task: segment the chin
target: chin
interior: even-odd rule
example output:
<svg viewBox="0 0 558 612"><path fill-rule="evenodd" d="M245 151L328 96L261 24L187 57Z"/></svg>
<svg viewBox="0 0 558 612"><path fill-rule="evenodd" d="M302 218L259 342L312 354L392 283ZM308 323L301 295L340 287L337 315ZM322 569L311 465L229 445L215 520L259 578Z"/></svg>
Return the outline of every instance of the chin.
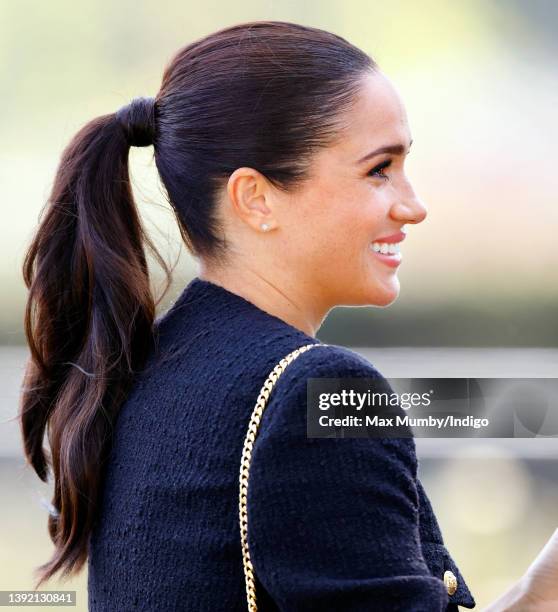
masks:
<svg viewBox="0 0 558 612"><path fill-rule="evenodd" d="M379 282L372 282L369 277L364 282L356 280L351 283L349 287L344 287L346 291L341 297L337 295L336 305L357 306L371 306L386 307L393 303L399 295L400 289L399 281L397 277L393 277L390 282L383 284Z"/></svg>
<svg viewBox="0 0 558 612"><path fill-rule="evenodd" d="M371 292L369 304L380 307L386 307L395 302L399 295L400 289L399 283L398 282L393 285L388 287L385 286L380 288L375 287L373 292Z"/></svg>
<svg viewBox="0 0 558 612"><path fill-rule="evenodd" d="M386 298L382 300L378 300L373 303L374 306L383 307L387 307L394 303L399 295L393 295L391 296L386 296Z"/></svg>

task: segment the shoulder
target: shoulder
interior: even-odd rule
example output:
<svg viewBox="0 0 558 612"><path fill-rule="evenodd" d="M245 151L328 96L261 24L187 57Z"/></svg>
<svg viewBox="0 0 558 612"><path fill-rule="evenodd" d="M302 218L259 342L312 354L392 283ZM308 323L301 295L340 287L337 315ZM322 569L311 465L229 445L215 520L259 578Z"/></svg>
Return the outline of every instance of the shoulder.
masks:
<svg viewBox="0 0 558 612"><path fill-rule="evenodd" d="M377 379L385 381L385 379L375 366L361 355L347 348L337 345L316 343L303 353L302 353L287 366L281 376L284 380L277 385L285 391L291 388L291 384L284 384L288 381L305 381L310 377L344 377L359 376Z"/></svg>
<svg viewBox="0 0 558 612"><path fill-rule="evenodd" d="M360 354L343 346L332 344L318 345L312 349L313 352L307 360L308 365L327 367L336 370L343 370L347 369L352 370L363 370L369 372L378 372L373 364Z"/></svg>
<svg viewBox="0 0 558 612"><path fill-rule="evenodd" d="M396 454L414 477L417 472L417 462L414 438L334 438L320 439L307 437L307 399L308 379L313 378L367 378L374 392L393 393L390 383L375 366L360 354L339 345L316 344L297 357L284 368L271 391L261 422L260 431L261 445L274 441L276 449L280 450L284 442L288 445L296 444L300 447L321 446L324 452L337 452L341 446L359 454L363 453L369 456L379 453L391 452Z"/></svg>
<svg viewBox="0 0 558 612"><path fill-rule="evenodd" d="M370 380L374 388L392 392L391 385L378 369L363 356L342 346L317 343L300 353L291 361L284 364L274 385L269 402L271 404L282 406L286 409L306 403L307 382L311 378L366 378Z"/></svg>

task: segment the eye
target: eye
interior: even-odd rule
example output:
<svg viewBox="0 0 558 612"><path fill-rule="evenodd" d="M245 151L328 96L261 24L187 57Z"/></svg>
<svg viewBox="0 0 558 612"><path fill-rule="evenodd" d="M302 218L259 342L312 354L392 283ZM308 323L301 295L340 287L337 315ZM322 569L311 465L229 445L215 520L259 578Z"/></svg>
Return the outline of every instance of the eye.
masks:
<svg viewBox="0 0 558 612"><path fill-rule="evenodd" d="M386 160L372 169L368 174L370 176L380 177L384 180L389 180L389 177L381 171L390 166L392 162L391 160Z"/></svg>

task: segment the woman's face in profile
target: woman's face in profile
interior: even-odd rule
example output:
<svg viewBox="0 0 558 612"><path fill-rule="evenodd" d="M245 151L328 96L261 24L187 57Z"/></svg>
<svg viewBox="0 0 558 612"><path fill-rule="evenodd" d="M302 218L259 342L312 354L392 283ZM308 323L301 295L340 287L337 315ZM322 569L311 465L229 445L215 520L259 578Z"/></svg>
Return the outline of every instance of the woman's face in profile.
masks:
<svg viewBox="0 0 558 612"><path fill-rule="evenodd" d="M389 250L398 250L402 225L409 223L419 223L426 217L426 209L418 198L405 174L404 163L412 140L404 107L398 94L387 78L379 72L364 78L361 92L356 105L346 117L348 128L336 144L317 153L311 171L311 179L291 198L290 205L274 207L278 227L284 230L277 234L277 240L283 239L281 251L290 261L297 278L301 278L315 297L331 307L339 304L384 306L396 299L400 288L397 273L400 254L389 254ZM381 152L386 147L393 149Z"/></svg>
<svg viewBox="0 0 558 612"><path fill-rule="evenodd" d="M404 164L411 142L411 136L403 103L390 81L381 73L371 73L363 77L361 89L353 108L340 119L346 127L335 144L317 151L311 163L308 179L294 191L287 193L274 189L266 179L254 169L243 167L235 170L228 182L229 206L225 206L225 211L237 213L225 215L226 230L237 258L234 277L237 281L244 275L258 276L287 292L289 300L301 310L312 312L318 322L335 305L389 305L399 294L398 265L401 255L398 251L402 238L401 229L405 224L420 223L426 216L426 209L416 195L405 173ZM259 229L261 222L267 223L272 230L264 233Z"/></svg>

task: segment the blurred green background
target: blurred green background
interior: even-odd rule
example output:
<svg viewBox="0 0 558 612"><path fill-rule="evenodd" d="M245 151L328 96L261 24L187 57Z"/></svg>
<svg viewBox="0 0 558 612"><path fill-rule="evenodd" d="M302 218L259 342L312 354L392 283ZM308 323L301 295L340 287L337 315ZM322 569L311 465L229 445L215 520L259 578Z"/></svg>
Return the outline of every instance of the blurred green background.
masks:
<svg viewBox="0 0 558 612"><path fill-rule="evenodd" d="M31 589L31 570L50 554L42 496L50 499L50 491L23 465L17 424L13 421L26 351L22 325L26 294L21 275L21 261L48 195L62 148L80 127L95 116L114 111L137 95L156 95L165 64L180 47L219 28L245 21L272 19L298 22L336 32L372 55L397 86L405 101L415 144L406 164L415 187L430 211L426 222L410 229L403 251L400 298L388 308L335 308L317 336L324 341L350 346L370 359L387 376L556 376L558 372L558 246L558 177L555 148L558 137L558 3L551 0L451 1L369 0L273 1L138 2L0 1L0 6L0 70L1 104L0 195L4 217L0 230L0 285L3 291L0 313L0 475L4 502L0 507L0 589ZM448 548L466 577L480 609L520 576L558 524L557 440L417 440L421 477L433 502ZM198 269L181 244L171 212L161 191L150 147L130 152L135 194L152 237L171 263L178 259L174 284L160 308L166 309ZM77 589L79 610L86 610L86 573L68 583L50 583L45 588ZM155 290L161 279L154 267Z"/></svg>

